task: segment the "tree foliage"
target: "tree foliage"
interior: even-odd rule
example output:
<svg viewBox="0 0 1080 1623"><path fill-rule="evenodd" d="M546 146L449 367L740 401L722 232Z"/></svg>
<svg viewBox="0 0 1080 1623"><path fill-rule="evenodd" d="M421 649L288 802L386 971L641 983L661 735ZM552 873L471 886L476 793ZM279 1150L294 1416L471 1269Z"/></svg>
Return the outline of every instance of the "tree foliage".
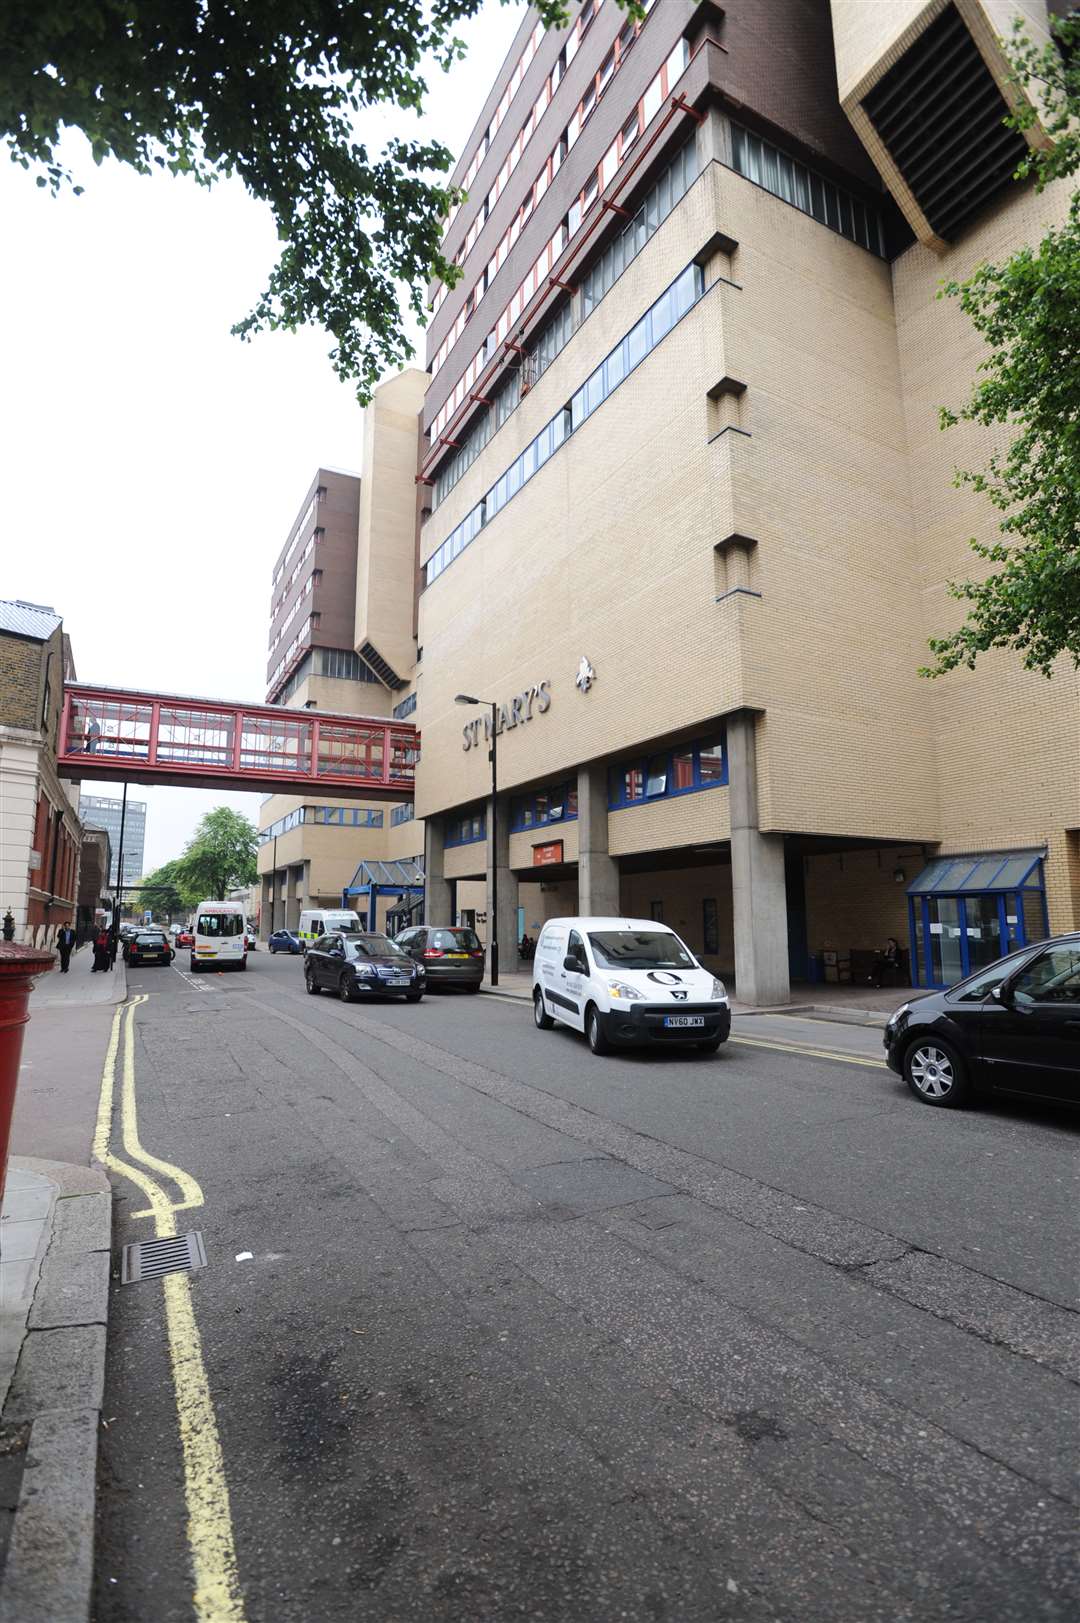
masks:
<svg viewBox="0 0 1080 1623"><path fill-rule="evenodd" d="M185 0L10 0L0 7L0 133L15 161L36 173L37 184L55 192L75 182L56 151L65 125L85 133L96 164L111 156L146 174L158 167L209 184L236 175L253 197L270 205L282 246L279 260L253 310L232 330L245 339L260 331L319 323L335 341L330 358L342 379L354 379L363 402L384 370L402 365L413 354L402 325L399 290L422 322L425 281L433 274L452 284L461 273L439 253L443 220L456 195L440 179L452 168L452 154L438 141L392 139L373 153L357 131L364 112L386 102L420 114L425 96L424 57L447 71L464 53L452 29L478 11L483 0L387 0L365 7L346 0L263 0L238 6ZM565 0L536 0L544 24L561 25L569 19Z"/></svg>
<svg viewBox="0 0 1080 1623"><path fill-rule="evenodd" d="M180 858L172 865L187 905L192 906L205 899L224 899L228 890L253 884L257 876L257 831L251 821L227 807L217 807L204 816Z"/></svg>
<svg viewBox="0 0 1080 1623"><path fill-rule="evenodd" d="M143 879L138 889L132 890L129 894L132 906L138 909L150 908L156 918L166 913L171 916L183 912L203 898L191 896L184 885L180 872L179 859L164 864Z"/></svg>
<svg viewBox="0 0 1080 1623"><path fill-rule="evenodd" d="M1002 516L996 541L968 543L977 556L998 568L981 580L949 583L950 594L969 605L965 623L950 635L929 641L936 662L922 673L934 677L961 666L974 667L978 655L992 648L1013 648L1027 668L1048 676L1062 653L1080 667L1080 193L1073 194L1065 223L1048 231L1039 245L1023 247L1000 265L981 264L967 281L945 283L940 296L956 298L990 348L970 398L958 411L940 410L943 429L964 421L1014 431L1007 449L991 457L985 469L958 471L955 482L984 494ZM1033 177L1037 190L1080 169L1080 18L1053 19L1057 43L1038 48L1018 30L1011 52L1017 81L1040 100L1041 112L1025 99L1009 122L1024 130L1038 117L1054 143L1049 149L1031 149L1018 174Z"/></svg>

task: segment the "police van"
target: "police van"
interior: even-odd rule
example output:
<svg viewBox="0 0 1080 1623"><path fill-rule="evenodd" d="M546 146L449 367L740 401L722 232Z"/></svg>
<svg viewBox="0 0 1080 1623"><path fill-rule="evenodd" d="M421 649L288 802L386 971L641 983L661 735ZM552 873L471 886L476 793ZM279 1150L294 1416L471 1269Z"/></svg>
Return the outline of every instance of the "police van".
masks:
<svg viewBox="0 0 1080 1623"><path fill-rule="evenodd" d="M302 911L297 932L305 954L311 944L326 933L340 931L361 931L365 928L355 911L344 909L316 909Z"/></svg>
<svg viewBox="0 0 1080 1623"><path fill-rule="evenodd" d="M714 1053L730 1034L731 1006L723 982L699 962L672 929L657 921L610 917L568 917L548 920L540 933L533 962L533 1002L535 1026L547 1031L557 1022L584 1033L593 1054L604 1054L613 1046L693 1046Z"/></svg>

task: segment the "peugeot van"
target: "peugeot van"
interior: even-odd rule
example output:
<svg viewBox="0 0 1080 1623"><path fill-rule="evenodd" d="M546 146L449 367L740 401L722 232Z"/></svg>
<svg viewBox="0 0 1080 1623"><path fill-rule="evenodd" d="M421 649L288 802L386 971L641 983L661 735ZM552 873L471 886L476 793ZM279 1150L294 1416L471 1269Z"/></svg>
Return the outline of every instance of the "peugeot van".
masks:
<svg viewBox="0 0 1080 1623"><path fill-rule="evenodd" d="M196 910L192 926L193 936L191 951L190 967L193 972L205 967L246 969L247 948L243 904L235 901L221 901L212 899L201 902Z"/></svg>
<svg viewBox="0 0 1080 1623"><path fill-rule="evenodd" d="M309 909L301 912L297 933L305 953L310 945L325 933L343 931L361 932L364 928L356 912L348 909Z"/></svg>
<svg viewBox="0 0 1080 1623"><path fill-rule="evenodd" d="M673 930L658 921L608 917L572 917L547 920L538 939L533 964L533 1001L535 1026L546 1031L558 1022L584 1034L594 1055L606 1053L613 1046L692 1046L714 1053L730 1034L731 1012L725 985L698 961Z"/></svg>

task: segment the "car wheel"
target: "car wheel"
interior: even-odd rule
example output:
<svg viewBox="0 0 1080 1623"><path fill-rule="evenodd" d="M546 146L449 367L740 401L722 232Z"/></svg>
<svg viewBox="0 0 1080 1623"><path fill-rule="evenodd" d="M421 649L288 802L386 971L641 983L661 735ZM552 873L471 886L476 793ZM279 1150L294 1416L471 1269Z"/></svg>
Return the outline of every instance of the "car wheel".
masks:
<svg viewBox="0 0 1080 1623"><path fill-rule="evenodd" d="M953 1107L965 1102L971 1090L959 1056L952 1047L937 1037L927 1037L913 1041L904 1054L904 1076L913 1093L921 1102L938 1107Z"/></svg>
<svg viewBox="0 0 1080 1623"><path fill-rule="evenodd" d="M538 986L534 991L533 1001L534 1021L537 1028L541 1030L548 1030L553 1029L555 1023L551 1016L547 1013L544 1004L542 991Z"/></svg>
<svg viewBox="0 0 1080 1623"><path fill-rule="evenodd" d="M311 995L317 995L320 989L315 979L314 973L309 965L305 966L305 980L307 992Z"/></svg>
<svg viewBox="0 0 1080 1623"><path fill-rule="evenodd" d="M481 990L481 982L476 982L474 983L468 983L467 988L468 992L472 994L478 994Z"/></svg>
<svg viewBox="0 0 1080 1623"><path fill-rule="evenodd" d="M594 1005L590 1004L586 1010L585 1025L585 1032L589 1047L592 1053L596 1055L604 1055L610 1051L610 1046L602 1028L598 1012Z"/></svg>
<svg viewBox="0 0 1080 1623"><path fill-rule="evenodd" d="M272 946L268 948L270 955L276 955L276 949Z"/></svg>
<svg viewBox="0 0 1080 1623"><path fill-rule="evenodd" d="M338 992L340 1000L347 1003L354 1000L355 983L352 977L344 973L339 979Z"/></svg>
<svg viewBox="0 0 1080 1623"><path fill-rule="evenodd" d="M423 996L423 992L413 992L405 994L405 1001L412 1003L419 1003Z"/></svg>

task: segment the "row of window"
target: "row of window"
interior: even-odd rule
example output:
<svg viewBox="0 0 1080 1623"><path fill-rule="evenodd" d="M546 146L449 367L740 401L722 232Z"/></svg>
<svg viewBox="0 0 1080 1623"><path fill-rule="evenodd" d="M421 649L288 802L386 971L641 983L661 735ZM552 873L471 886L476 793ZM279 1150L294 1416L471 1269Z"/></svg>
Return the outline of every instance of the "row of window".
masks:
<svg viewBox="0 0 1080 1623"><path fill-rule="evenodd" d="M417 709L418 694L414 691L394 707L392 713L395 719L404 720Z"/></svg>
<svg viewBox="0 0 1080 1623"><path fill-rule="evenodd" d="M414 820L415 814L414 804L410 802L396 804L391 810L390 817L391 826L399 826Z"/></svg>
<svg viewBox="0 0 1080 1623"><path fill-rule="evenodd" d="M479 810L452 819L447 822L444 837L444 846L458 846L483 840L486 836L486 811Z"/></svg>
<svg viewBox="0 0 1080 1623"><path fill-rule="evenodd" d="M426 562L425 585L430 585L457 557L486 525L618 386L700 298L704 290L703 270L694 262L687 267L589 377L567 405L554 416Z"/></svg>
<svg viewBox="0 0 1080 1623"><path fill-rule="evenodd" d="M323 647L317 647L305 656L282 687L274 702L284 704L311 675L375 684L380 680L353 650Z"/></svg>
<svg viewBox="0 0 1080 1623"><path fill-rule="evenodd" d="M511 801L511 829L516 832L545 826L552 823L576 819L578 814L578 799L576 783L566 782L555 786L515 798Z"/></svg>
<svg viewBox="0 0 1080 1623"><path fill-rule="evenodd" d="M726 784L728 777L725 743L722 736L699 740L647 757L637 757L614 765L609 771L609 808L615 809L680 795Z"/></svg>
<svg viewBox="0 0 1080 1623"><path fill-rule="evenodd" d="M296 527L283 557L274 572L272 584L275 588L288 567L294 551L309 521L315 513L320 499L325 493L325 487L318 487Z"/></svg>
<svg viewBox="0 0 1080 1623"><path fill-rule="evenodd" d="M732 166L741 175L877 255L884 256L885 249L881 214L847 191L813 172L775 147L737 125L731 124Z"/></svg>
<svg viewBox="0 0 1080 1623"><path fill-rule="evenodd" d="M317 614L311 613L301 626L272 672L269 679L269 686L272 687L284 671L290 660L303 643L310 640L312 631L317 624L319 618Z"/></svg>
<svg viewBox="0 0 1080 1623"><path fill-rule="evenodd" d="M325 534L324 529L317 526L313 531L276 598L272 596L271 611L271 619L276 615L288 597L290 591L300 575L306 561Z"/></svg>
<svg viewBox="0 0 1080 1623"><path fill-rule="evenodd" d="M576 329L574 302L565 298L539 328L519 369L511 371L492 400L492 406L482 412L459 447L440 467L433 490L433 511L440 504L519 402L523 392L532 387L557 357ZM607 247L583 280L580 320L589 314L682 198L697 175L697 150L691 139L664 168L632 218Z"/></svg>
<svg viewBox="0 0 1080 1623"><path fill-rule="evenodd" d="M295 809L259 832L259 843L264 844L301 825L311 824L351 827L364 827L379 828L383 827L383 810L360 807L337 807L322 805L305 805Z"/></svg>
<svg viewBox="0 0 1080 1623"><path fill-rule="evenodd" d="M494 356L500 344L507 342L538 290L547 291L549 274L588 210L596 204L599 196L609 185L622 161L625 130L608 146L577 200L581 210L574 215L577 225L571 230L569 213L543 249L459 379L456 386L434 417L429 432L435 442ZM644 129L656 114L686 66L689 51L685 39L679 40L638 103L638 129ZM473 290L449 335L432 360L431 372L434 377L463 328L482 295Z"/></svg>
<svg viewBox="0 0 1080 1623"><path fill-rule="evenodd" d="M289 632L297 616L305 605L306 601L322 578L322 570L313 570L288 617L279 630L269 643L268 654L273 654L275 649Z"/></svg>

